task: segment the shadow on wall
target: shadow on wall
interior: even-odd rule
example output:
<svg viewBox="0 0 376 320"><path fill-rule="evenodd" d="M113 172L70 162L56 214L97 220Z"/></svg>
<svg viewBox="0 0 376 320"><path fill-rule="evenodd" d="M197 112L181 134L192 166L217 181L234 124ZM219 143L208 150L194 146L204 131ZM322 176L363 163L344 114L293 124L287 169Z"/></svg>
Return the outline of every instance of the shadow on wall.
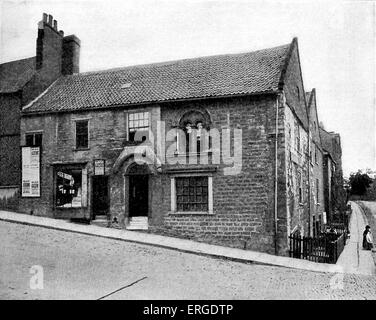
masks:
<svg viewBox="0 0 376 320"><path fill-rule="evenodd" d="M19 202L19 188L17 187L8 187L4 188L0 188L0 210L3 209L11 210L16 211L18 210Z"/></svg>

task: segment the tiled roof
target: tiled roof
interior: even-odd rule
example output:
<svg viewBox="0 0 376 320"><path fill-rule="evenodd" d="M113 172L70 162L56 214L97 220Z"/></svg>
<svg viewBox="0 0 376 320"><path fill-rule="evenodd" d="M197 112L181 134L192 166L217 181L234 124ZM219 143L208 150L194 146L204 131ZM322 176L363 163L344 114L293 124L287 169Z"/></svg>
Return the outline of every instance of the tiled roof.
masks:
<svg viewBox="0 0 376 320"><path fill-rule="evenodd" d="M8 93L15 92L22 88L32 77L36 73L35 66L35 57L24 59L0 64L0 93Z"/></svg>
<svg viewBox="0 0 376 320"><path fill-rule="evenodd" d="M134 66L96 72L91 72L64 76L60 78L38 99L24 108L23 113L44 112L53 112L82 110L125 105L167 101L185 99L260 93L273 91L277 90L283 66L289 50L290 44L249 53L213 56L144 65Z"/></svg>
<svg viewBox="0 0 376 320"><path fill-rule="evenodd" d="M324 129L320 127L319 129L320 133L321 141L323 149L334 157L333 142L333 138L332 134L328 132Z"/></svg>
<svg viewBox="0 0 376 320"><path fill-rule="evenodd" d="M317 111L316 96L316 92L314 88L311 92L306 92L306 97L309 115L310 123L310 128L313 141L319 146L322 147L321 143L320 134L319 124L318 120ZM318 128L317 130L315 129Z"/></svg>

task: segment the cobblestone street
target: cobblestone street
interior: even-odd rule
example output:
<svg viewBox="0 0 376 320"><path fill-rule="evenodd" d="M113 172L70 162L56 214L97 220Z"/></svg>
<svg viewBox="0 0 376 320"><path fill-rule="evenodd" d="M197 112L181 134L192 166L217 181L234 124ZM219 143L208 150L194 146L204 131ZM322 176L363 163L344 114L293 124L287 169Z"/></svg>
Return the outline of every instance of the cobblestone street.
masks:
<svg viewBox="0 0 376 320"><path fill-rule="evenodd" d="M0 221L0 228L0 299L99 299L123 287L127 287L109 296L105 299L376 299L376 277L356 275L338 275L295 270L284 268L234 262L206 257L160 248L54 230L11 223ZM30 268L36 265L43 266L44 282L44 289L30 289Z"/></svg>

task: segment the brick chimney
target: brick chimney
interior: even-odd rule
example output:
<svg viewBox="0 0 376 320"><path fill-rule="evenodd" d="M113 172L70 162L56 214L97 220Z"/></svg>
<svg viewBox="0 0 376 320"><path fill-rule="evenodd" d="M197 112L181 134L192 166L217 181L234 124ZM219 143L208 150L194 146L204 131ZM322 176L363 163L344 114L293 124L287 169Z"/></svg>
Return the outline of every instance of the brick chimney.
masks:
<svg viewBox="0 0 376 320"><path fill-rule="evenodd" d="M64 37L64 33L62 30L58 31L58 22L52 18L54 17L43 12L43 18L38 24L38 33L36 53L36 68L39 72L42 81L49 85L60 76L79 72L79 64L80 42L79 38L74 35Z"/></svg>
<svg viewBox="0 0 376 320"><path fill-rule="evenodd" d="M79 68L80 46L81 43L80 39L76 36L74 35L70 35L63 38L63 44L62 67L62 74L65 75L76 73L79 73Z"/></svg>

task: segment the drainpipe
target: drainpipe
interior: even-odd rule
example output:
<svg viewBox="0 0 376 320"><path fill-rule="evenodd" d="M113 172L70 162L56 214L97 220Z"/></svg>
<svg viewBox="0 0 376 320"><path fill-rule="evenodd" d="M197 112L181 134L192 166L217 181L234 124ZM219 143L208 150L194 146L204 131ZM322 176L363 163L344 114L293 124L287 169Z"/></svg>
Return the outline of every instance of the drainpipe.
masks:
<svg viewBox="0 0 376 320"><path fill-rule="evenodd" d="M274 235L275 255L278 255L278 250L277 246L278 240L278 202L277 204L278 198L278 124L279 102L279 95L277 95L276 112L275 130L276 134L275 143L275 180L274 201L274 230L275 234Z"/></svg>
<svg viewBox="0 0 376 320"><path fill-rule="evenodd" d="M311 159L310 154L311 149L310 126L310 112L308 109L308 160L307 162L308 176L308 219L309 217L308 224L308 236L311 236L311 191L311 185L310 168L311 170L310 163Z"/></svg>

